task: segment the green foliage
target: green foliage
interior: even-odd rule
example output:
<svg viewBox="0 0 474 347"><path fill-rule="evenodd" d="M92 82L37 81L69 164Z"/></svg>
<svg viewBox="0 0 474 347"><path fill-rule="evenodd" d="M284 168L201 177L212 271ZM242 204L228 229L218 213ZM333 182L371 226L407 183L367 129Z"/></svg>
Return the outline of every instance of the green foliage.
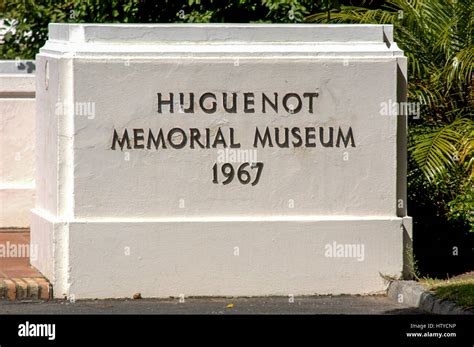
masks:
<svg viewBox="0 0 474 347"><path fill-rule="evenodd" d="M474 131L474 122L467 118L459 118L452 123L435 129L428 127L423 128L425 131L420 134L414 134L414 140L410 150L415 161L429 180L434 181L438 179L448 180L452 170L461 169L465 171L465 175L469 177L473 169L474 136L472 136Z"/></svg>
<svg viewBox="0 0 474 347"><path fill-rule="evenodd" d="M32 0L9 0L6 2L2 1L0 4L1 13L0 18L3 18L6 26L14 28L6 32L4 38L4 42L0 47L0 59L8 59L23 58L34 59L34 57L47 38L47 27L49 22L64 22L68 20L68 15L70 6L70 2L63 1L45 0L39 2Z"/></svg>
<svg viewBox="0 0 474 347"><path fill-rule="evenodd" d="M243 23L258 22L295 23L304 22L304 17L315 11L328 0L313 1L309 0L231 0L227 1L207 0L58 0L44 0L40 1L28 0L0 0L0 18L6 19L5 23L8 27L12 27L4 37L4 42L0 47L0 59L34 59L35 55L44 44L47 38L47 27L49 22L70 23L171 23L176 22L191 23L214 22L212 23L235 22Z"/></svg>
<svg viewBox="0 0 474 347"><path fill-rule="evenodd" d="M462 191L451 200L448 204L449 209L448 216L448 220L466 221L469 223L471 232L474 232L474 220L473 211L474 201L473 182L472 177L469 181L468 179L463 186L461 186Z"/></svg>
<svg viewBox="0 0 474 347"><path fill-rule="evenodd" d="M387 0L381 8L371 9L349 6L341 6L339 10L332 11L330 21L324 13L317 13L307 17L308 21L339 23L370 23L393 24L395 40L408 58L408 96L410 102L417 102L421 104L421 122L411 124L409 153L413 157L409 162L408 182L409 186L409 200L418 206L425 206L424 211L451 220L461 221L474 232L474 226L472 216L474 210L473 193L473 161L474 131L472 118L473 114L473 88L472 81L474 62L473 30L474 26L474 2L470 0Z"/></svg>
<svg viewBox="0 0 474 347"><path fill-rule="evenodd" d="M387 0L382 8L369 10L365 8L348 6L341 6L340 11L332 11L330 23L348 23L393 24L395 31L395 40L408 57L409 65L409 99L425 105L422 116L425 124L449 124L457 118L472 115L472 97L470 93L470 86L474 64L473 26L474 22L474 3L470 0L447 0L443 1L429 0ZM325 13L317 13L307 17L307 21L328 22Z"/></svg>

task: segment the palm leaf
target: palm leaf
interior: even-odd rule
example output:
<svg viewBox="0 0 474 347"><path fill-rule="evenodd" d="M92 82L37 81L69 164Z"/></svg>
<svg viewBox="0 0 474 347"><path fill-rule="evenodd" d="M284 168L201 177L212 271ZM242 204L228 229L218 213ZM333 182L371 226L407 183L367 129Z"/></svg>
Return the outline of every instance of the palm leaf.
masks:
<svg viewBox="0 0 474 347"><path fill-rule="evenodd" d="M474 122L466 118L461 118L449 125L439 128L434 129L418 136L414 139L414 143L409 149L413 158L426 177L431 181L444 176L449 168L454 166L467 164L468 168L472 167L472 160L474 144Z"/></svg>
<svg viewBox="0 0 474 347"><path fill-rule="evenodd" d="M439 175L443 175L446 170L446 168L452 165L454 160L451 154L456 151L456 146L452 143L460 140L457 133L447 127L445 127L428 133L421 135L414 147L410 148L413 157L416 162L428 179L433 180Z"/></svg>

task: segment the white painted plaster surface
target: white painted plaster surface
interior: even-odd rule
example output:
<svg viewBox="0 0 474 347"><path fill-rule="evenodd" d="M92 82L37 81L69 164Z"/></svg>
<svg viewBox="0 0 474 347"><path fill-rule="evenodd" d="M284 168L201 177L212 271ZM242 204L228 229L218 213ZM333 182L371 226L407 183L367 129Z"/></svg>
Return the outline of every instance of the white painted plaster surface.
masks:
<svg viewBox="0 0 474 347"><path fill-rule="evenodd" d="M44 250L35 265L52 280L56 297L97 298L130 296L137 291L148 297L191 295L262 295L366 293L385 289L379 273L398 276L403 268L403 216L396 204L406 191L400 187L400 161L404 156L397 151L397 131L401 129L396 116L380 115L381 103L397 100L400 64L406 59L393 41L390 26L248 25L51 25L48 42L37 57L37 204L33 213L32 242L39 242ZM356 146L323 148L316 138L316 147L280 148L257 148L257 160L265 164L259 183L254 186L240 184L236 179L228 185L212 184L212 168L218 159L218 149L111 149L114 130L192 128L216 130L233 128L242 149L252 150L255 128L267 128L317 128L352 129ZM318 92L313 112L289 113L285 111L262 113L256 96L255 113L196 112L192 114L157 112L157 92L168 93L193 92L274 94ZM364 245L365 259L325 257L324 246L334 243ZM93 105L93 114L78 110L77 105Z"/></svg>
<svg viewBox="0 0 474 347"><path fill-rule="evenodd" d="M34 205L34 184L35 154L34 150L35 138L35 102L34 98L35 88L35 80L34 75L18 69L18 65L25 62L5 61L0 61L0 228L25 228L30 226L30 210Z"/></svg>

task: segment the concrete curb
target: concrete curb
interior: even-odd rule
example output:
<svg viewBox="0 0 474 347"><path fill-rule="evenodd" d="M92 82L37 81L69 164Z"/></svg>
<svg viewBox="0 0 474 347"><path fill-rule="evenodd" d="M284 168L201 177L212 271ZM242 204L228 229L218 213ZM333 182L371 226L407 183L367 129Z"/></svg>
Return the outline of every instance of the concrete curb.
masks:
<svg viewBox="0 0 474 347"><path fill-rule="evenodd" d="M419 308L427 312L435 314L454 315L474 314L474 312L458 306L452 301L439 299L425 289L415 281L391 281L388 288L387 293L388 297L395 301L411 306Z"/></svg>
<svg viewBox="0 0 474 347"><path fill-rule="evenodd" d="M47 300L52 299L52 286L46 279L42 278L4 278L0 280L0 299L7 300L29 300L33 299L40 300Z"/></svg>

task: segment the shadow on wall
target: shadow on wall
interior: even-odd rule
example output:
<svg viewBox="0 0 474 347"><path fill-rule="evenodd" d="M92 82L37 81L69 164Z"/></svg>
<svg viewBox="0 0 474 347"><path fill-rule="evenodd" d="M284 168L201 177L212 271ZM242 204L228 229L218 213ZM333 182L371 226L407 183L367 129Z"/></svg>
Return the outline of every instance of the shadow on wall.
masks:
<svg viewBox="0 0 474 347"><path fill-rule="evenodd" d="M27 73L34 73L35 71L35 63L30 61L25 62L21 62L21 60L17 65L17 69L21 71L22 70L26 70Z"/></svg>
<svg viewBox="0 0 474 347"><path fill-rule="evenodd" d="M34 61L26 60L0 60L0 73L11 74L31 74L35 73L36 67Z"/></svg>

